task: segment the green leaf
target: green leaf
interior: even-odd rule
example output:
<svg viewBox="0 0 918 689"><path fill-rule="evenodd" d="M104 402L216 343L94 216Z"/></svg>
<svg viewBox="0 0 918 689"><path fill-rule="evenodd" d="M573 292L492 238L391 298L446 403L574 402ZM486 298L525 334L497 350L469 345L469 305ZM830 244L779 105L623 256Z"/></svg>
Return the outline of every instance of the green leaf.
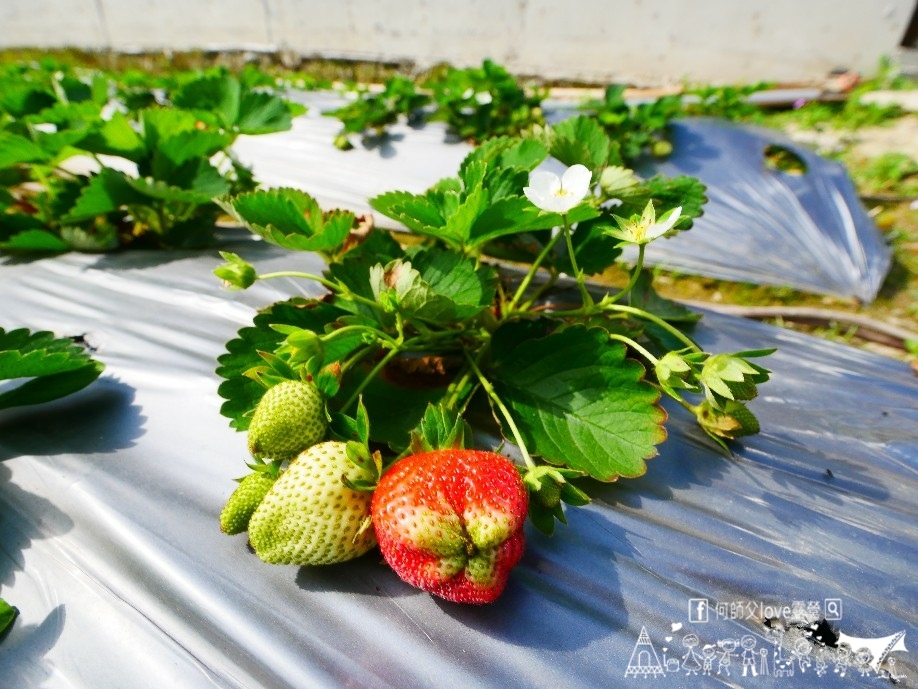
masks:
<svg viewBox="0 0 918 689"><path fill-rule="evenodd" d="M49 161L53 157L40 146L29 139L9 132L0 131L0 169L11 167L23 163L36 163Z"/></svg>
<svg viewBox="0 0 918 689"><path fill-rule="evenodd" d="M292 125L292 115L301 113L305 109L297 109L275 95L265 93L251 92L243 96L240 104L239 113L236 125L240 133L249 135L264 134L289 130Z"/></svg>
<svg viewBox="0 0 918 689"><path fill-rule="evenodd" d="M132 126L128 118L122 112L115 112L110 119L104 122L98 130L85 137L79 144L80 149L93 153L119 156L136 163L140 162L146 154L146 148L143 140Z"/></svg>
<svg viewBox="0 0 918 689"><path fill-rule="evenodd" d="M615 209L616 215L628 217L633 214L640 215L649 200L653 200L655 206L661 209L669 210L678 206L682 207L681 215L673 230L689 230L692 226L693 220L703 214L703 206L707 201L705 185L695 178L686 176L671 178L657 176L621 190L617 194L623 204Z"/></svg>
<svg viewBox="0 0 918 689"><path fill-rule="evenodd" d="M122 172L109 168L104 168L99 174L91 178L88 184L84 188L74 205L61 221L66 223L77 222L106 214L128 205L136 203L142 203L144 198L133 186L129 178Z"/></svg>
<svg viewBox="0 0 918 689"><path fill-rule="evenodd" d="M29 253L33 252L44 253L56 253L65 252L70 249L70 245L55 234L49 231L40 229L31 229L14 234L7 240L0 242L0 249L12 253Z"/></svg>
<svg viewBox="0 0 918 689"><path fill-rule="evenodd" d="M226 74L212 74L203 76L183 84L173 95L173 102L176 107L192 110L204 111L216 115L221 125L226 128L232 127L236 122L240 111L241 88L239 81L230 75Z"/></svg>
<svg viewBox="0 0 918 689"><path fill-rule="evenodd" d="M667 414L657 405L660 393L644 380L644 369L639 363L625 358L625 346L610 341L605 330L578 326L537 339L530 339L533 327L509 325L506 332L493 338L493 366L487 372L498 395L513 415L528 449L550 462L583 472L602 481L642 475L646 471L645 459L656 455L656 446L667 437L663 425Z"/></svg>
<svg viewBox="0 0 918 689"><path fill-rule="evenodd" d="M453 252L437 249L428 249L411 254L412 264L435 293L449 299L453 305L453 319L465 319L473 317L482 310L491 306L496 290L498 276L492 267L485 266L477 267L474 260L460 256Z"/></svg>
<svg viewBox="0 0 918 689"><path fill-rule="evenodd" d="M197 205L210 203L216 197L226 193L228 189L228 183L208 162L201 160L199 164L196 176L190 180L189 187L181 187L172 185L167 182L149 177L139 178L125 177L129 186L144 197L161 200L167 202L181 203ZM143 205L149 205L149 201L137 199L133 203Z"/></svg>
<svg viewBox="0 0 918 689"><path fill-rule="evenodd" d="M291 188L279 188L268 190L260 190L217 201L218 205L248 229L276 245L293 250L325 252L334 252L343 244L353 226L355 216L350 212L338 211L323 213L317 201L304 192Z"/></svg>
<svg viewBox="0 0 918 689"><path fill-rule="evenodd" d="M52 333L42 331L33 333L26 329L6 331L0 327L0 380L31 379L0 395L0 409L41 403L62 397L83 388L97 378L104 369L104 365L92 359L86 351L68 338L55 338Z"/></svg>
<svg viewBox="0 0 918 689"><path fill-rule="evenodd" d="M398 259L383 266L379 264L370 268L369 276L374 299L384 307L386 299L394 296L399 311L407 318L420 320L434 324L448 326L456 321L473 317L489 306L496 289L496 273L490 268L477 268L474 260L460 256L454 252L438 249L431 249L413 253L410 262Z"/></svg>
<svg viewBox="0 0 918 689"><path fill-rule="evenodd" d="M384 193L369 200L370 206L376 211L401 223L410 230L427 235L438 236L440 228L444 226L446 222L439 209L430 199L408 192L398 191Z"/></svg>
<svg viewBox="0 0 918 689"><path fill-rule="evenodd" d="M18 615L18 610L2 599L0 599L0 635L2 635L10 626Z"/></svg>
<svg viewBox="0 0 918 689"><path fill-rule="evenodd" d="M591 170L599 170L611 164L616 165L621 163L617 149L599 124L592 118L585 116L577 116L563 121L553 126L550 152L552 156L568 166L582 164Z"/></svg>
<svg viewBox="0 0 918 689"><path fill-rule="evenodd" d="M200 158L208 158L231 145L234 138L232 134L215 130L201 130L193 129L158 139L156 149L159 153L167 158L170 163L177 167L193 159Z"/></svg>

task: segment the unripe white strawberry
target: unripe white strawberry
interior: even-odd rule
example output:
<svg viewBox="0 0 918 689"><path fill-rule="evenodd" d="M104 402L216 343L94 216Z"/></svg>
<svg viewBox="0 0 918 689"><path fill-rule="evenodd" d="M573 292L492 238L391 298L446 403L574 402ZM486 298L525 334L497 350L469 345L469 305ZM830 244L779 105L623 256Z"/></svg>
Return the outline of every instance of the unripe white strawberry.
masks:
<svg viewBox="0 0 918 689"><path fill-rule="evenodd" d="M255 410L248 429L248 447L253 456L285 461L296 457L299 453L323 439L328 428L323 396L314 383L287 379L267 389Z"/></svg>
<svg viewBox="0 0 918 689"><path fill-rule="evenodd" d="M376 545L375 535L369 521L372 493L346 487L341 477L356 482L366 478L366 471L348 459L345 442L328 441L314 445L294 459L277 480L254 512L248 526L250 543L263 561L273 564L318 565L342 562L362 555Z"/></svg>

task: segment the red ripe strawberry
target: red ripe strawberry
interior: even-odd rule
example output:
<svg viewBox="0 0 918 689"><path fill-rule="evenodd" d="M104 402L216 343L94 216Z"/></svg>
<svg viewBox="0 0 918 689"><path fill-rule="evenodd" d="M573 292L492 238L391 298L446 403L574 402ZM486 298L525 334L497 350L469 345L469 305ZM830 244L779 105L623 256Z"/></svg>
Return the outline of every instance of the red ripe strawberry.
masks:
<svg viewBox="0 0 918 689"><path fill-rule="evenodd" d="M371 516L381 551L386 561L403 580L433 594L454 602L482 604L493 602L503 591L511 569L519 562L524 550L523 526L528 511L528 493L514 464L504 457L491 452L450 449L412 455L396 463L381 479L371 502Z"/></svg>

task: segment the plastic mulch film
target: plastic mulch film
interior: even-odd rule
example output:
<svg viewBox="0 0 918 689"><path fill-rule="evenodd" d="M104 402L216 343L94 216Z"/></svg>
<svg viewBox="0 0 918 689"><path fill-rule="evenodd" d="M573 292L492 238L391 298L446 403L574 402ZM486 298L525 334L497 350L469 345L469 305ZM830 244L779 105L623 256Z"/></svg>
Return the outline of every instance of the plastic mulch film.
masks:
<svg viewBox="0 0 918 689"><path fill-rule="evenodd" d="M905 363L739 318L707 314L695 333L703 347L719 352L778 346L765 363L774 373L752 405L763 431L737 444L732 459L719 452L678 405L669 405L669 435L643 477L603 486L592 505L567 510L568 523L549 538L527 527L527 550L498 603L482 607L449 604L403 584L374 551L350 563L316 568L265 565L247 549L245 536L222 535L217 517L248 457L244 438L220 415L215 358L261 306L320 288L286 279L257 284L245 292L226 292L210 272L219 262L216 252L128 253L109 256L72 255L0 267L0 324L83 336L107 370L87 389L52 403L0 412L0 596L18 607L21 614L0 644L0 675L3 687L56 689L237 688L475 688L803 686L883 687L891 676L918 677L915 601L918 381ZM797 626L767 628L765 617L819 616L875 655L844 654L806 640ZM246 257L262 272L289 266L289 253L248 239L223 246ZM303 253L301 269L316 273L324 268L317 257Z"/></svg>
<svg viewBox="0 0 918 689"><path fill-rule="evenodd" d="M793 287L806 291L856 299L869 304L876 296L890 267L891 253L879 231L864 209L843 165L822 157L771 130L737 125L721 120L700 118L674 121L671 125L673 152L667 159L638 166L642 175L690 175L706 184L709 201L692 230L665 242L654 242L647 250L647 261L685 272L735 281ZM768 164L769 153L791 158L793 171L783 171Z"/></svg>
<svg viewBox="0 0 918 689"><path fill-rule="evenodd" d="M647 261L684 272L734 281L783 286L872 302L889 269L891 254L870 217L866 213L843 166L800 147L776 132L707 119L686 119L672 123L674 153L664 162L646 162L639 166L641 174L691 175L708 185L709 202L693 230L648 246ZM330 92L295 93L311 110L295 120L292 131L266 136L240 137L234 150L265 186L295 186L313 195L324 207L341 207L360 213L372 213L367 200L386 191L401 190L420 193L443 177L454 176L470 145L452 140L443 124L434 122L417 128L396 124L389 139L365 145L355 138L356 148L343 153L332 144L342 124L320 112L342 105L342 97ZM775 145L792 152L805 163L807 173L796 176L767 167L765 149ZM552 122L576 114L570 107L546 104L546 115ZM377 217L384 225L393 226L394 220Z"/></svg>

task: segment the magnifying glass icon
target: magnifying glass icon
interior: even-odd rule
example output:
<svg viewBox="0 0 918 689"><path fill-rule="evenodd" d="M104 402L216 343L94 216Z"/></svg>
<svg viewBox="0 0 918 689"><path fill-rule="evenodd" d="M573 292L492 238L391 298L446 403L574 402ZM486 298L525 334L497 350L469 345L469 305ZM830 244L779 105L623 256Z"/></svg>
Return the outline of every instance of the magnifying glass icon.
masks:
<svg viewBox="0 0 918 689"><path fill-rule="evenodd" d="M841 619L841 601L837 599L825 599L825 615L827 620L837 620Z"/></svg>

